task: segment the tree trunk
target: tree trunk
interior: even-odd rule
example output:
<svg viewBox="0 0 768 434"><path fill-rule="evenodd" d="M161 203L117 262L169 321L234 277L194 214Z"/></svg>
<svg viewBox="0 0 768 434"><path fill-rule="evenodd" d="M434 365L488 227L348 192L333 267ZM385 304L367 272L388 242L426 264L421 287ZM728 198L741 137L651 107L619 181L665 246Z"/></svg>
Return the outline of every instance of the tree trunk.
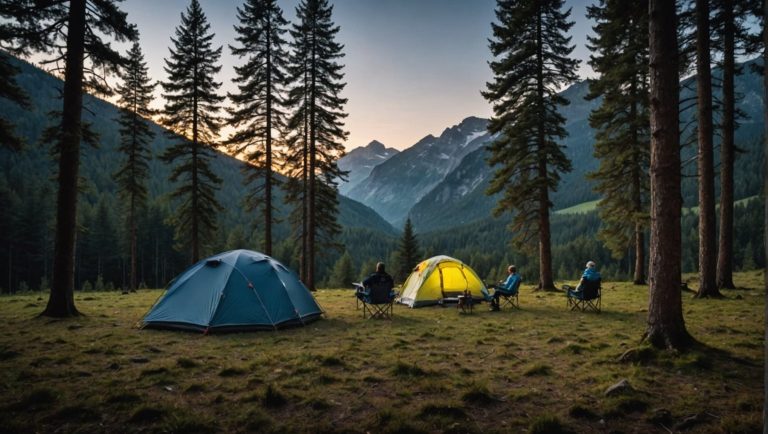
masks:
<svg viewBox="0 0 768 434"><path fill-rule="evenodd" d="M131 190L129 217L130 243L130 251L131 259L129 283L129 292L135 292L137 288L136 276L137 276L136 256L137 248L136 199L136 192ZM139 118L138 120L136 95L135 91L133 96L132 119L132 143L130 161L134 179L138 176L135 172L137 161L137 156L138 140L137 133Z"/></svg>
<svg viewBox="0 0 768 434"><path fill-rule="evenodd" d="M129 214L130 226L130 242L131 258L130 271L129 288L130 292L135 292L137 288L137 230L135 218L135 194L131 193L131 201Z"/></svg>
<svg viewBox="0 0 768 434"><path fill-rule="evenodd" d="M316 142L317 138L316 123L316 106L317 64L316 55L315 38L313 38L312 52L311 57L311 66L310 111L310 130L309 153L309 172L308 176L309 180L308 192L307 247L307 288L311 291L315 291L315 243L316 221L315 215L316 201Z"/></svg>
<svg viewBox="0 0 768 434"><path fill-rule="evenodd" d="M765 308L764 317L764 321L765 330L764 337L764 391L763 420L764 422L763 433L768 434L768 418L768 365L765 361L768 361L768 267L766 266L764 274L765 295L764 304ZM768 0L763 0L763 7L763 79L764 91L763 100L764 106L768 104L768 31L765 30L768 19ZM764 251L768 259L768 200L764 200ZM764 110L764 155L768 155L768 110ZM768 159L764 159L765 162L763 170L764 182L764 197L768 195Z"/></svg>
<svg viewBox="0 0 768 434"><path fill-rule="evenodd" d="M633 101L630 107L630 119L629 119L633 144L635 149L632 173L632 192L633 210L637 216L643 213L641 184L642 186L641 154L639 147L639 139L637 121L637 106L635 102L636 99L637 85L634 79L631 84L631 93L633 97ZM644 236L644 228L640 222L636 222L634 230L634 242L635 258L633 283L637 285L645 285L645 259Z"/></svg>
<svg viewBox="0 0 768 434"><path fill-rule="evenodd" d="M679 97L678 76L677 21L675 3L665 0L649 0L649 22L651 158L650 167L651 205L649 296L648 323L643 338L658 348L683 348L693 342L684 325L680 287L681 277L681 187L678 114Z"/></svg>
<svg viewBox="0 0 768 434"><path fill-rule="evenodd" d="M735 126L734 117L735 113L734 76L735 72L734 45L734 24L732 0L725 0L723 9L724 15L724 25L723 81L722 86L723 98L722 121L721 166L720 224L716 282L718 288L734 289L733 276L733 238L734 232L733 223L734 201L734 169L735 151L734 134Z"/></svg>
<svg viewBox="0 0 768 434"><path fill-rule="evenodd" d="M543 77L544 62L543 57L542 12L538 11L537 18L536 36L537 40L537 94L539 107L538 144L538 171L537 175L540 183L539 192L539 209L538 213L539 237L539 290L555 290L552 269L550 224L549 219L548 179L547 166L546 139L544 127L545 111L544 76Z"/></svg>
<svg viewBox="0 0 768 434"><path fill-rule="evenodd" d="M83 82L84 45L86 22L86 0L71 0L69 4L65 75L62 118L59 147L59 162L56 231L53 275L50 296L47 306L41 315L55 317L65 317L80 315L74 304L74 264L77 228L77 213L79 157L81 136L81 125Z"/></svg>
<svg viewBox="0 0 768 434"><path fill-rule="evenodd" d="M698 141L699 245L699 289L696 298L713 297L720 297L716 284L716 234L713 149L712 93L710 60L709 29L709 0L696 0L696 19L697 23L696 42Z"/></svg>
<svg viewBox="0 0 768 434"><path fill-rule="evenodd" d="M200 253L199 244L200 244L199 233L198 202L199 189L198 168L198 148L199 144L198 129L198 104L197 89L199 85L199 81L197 68L198 60L197 45L197 40L195 37L193 52L195 56L193 74L193 86L194 86L192 98L193 107L192 116L192 163L191 216L191 264L199 262Z"/></svg>
<svg viewBox="0 0 768 434"><path fill-rule="evenodd" d="M540 284L539 289L546 290L556 290L554 283L552 269L551 241L549 214L549 209L548 188L545 183L539 190L539 231L540 277ZM546 177L546 161L539 160L539 176L543 178Z"/></svg>
<svg viewBox="0 0 768 434"><path fill-rule="evenodd" d="M266 129L265 158L265 178L264 183L265 205L265 212L264 217L265 221L264 248L264 253L270 257L272 254L272 79L271 36L272 32L269 13L267 16L266 35L266 91Z"/></svg>

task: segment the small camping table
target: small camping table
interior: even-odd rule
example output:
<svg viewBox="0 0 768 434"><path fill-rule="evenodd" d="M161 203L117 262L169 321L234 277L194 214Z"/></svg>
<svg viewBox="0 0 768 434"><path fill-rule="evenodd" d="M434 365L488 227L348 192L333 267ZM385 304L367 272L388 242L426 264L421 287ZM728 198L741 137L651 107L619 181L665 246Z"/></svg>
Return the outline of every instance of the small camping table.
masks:
<svg viewBox="0 0 768 434"><path fill-rule="evenodd" d="M458 302L457 305L457 309L461 309L461 313L473 313L473 308L474 302L473 298L471 294L467 295L459 295L457 298Z"/></svg>

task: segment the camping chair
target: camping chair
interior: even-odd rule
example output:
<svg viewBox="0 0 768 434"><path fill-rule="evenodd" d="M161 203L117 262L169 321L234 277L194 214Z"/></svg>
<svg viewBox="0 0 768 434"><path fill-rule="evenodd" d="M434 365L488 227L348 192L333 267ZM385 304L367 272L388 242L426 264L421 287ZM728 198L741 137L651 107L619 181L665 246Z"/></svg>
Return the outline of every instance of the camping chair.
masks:
<svg viewBox="0 0 768 434"><path fill-rule="evenodd" d="M520 284L521 280L520 278L511 290L499 289L496 290L500 292L500 297L499 308L503 310L505 306L510 306L519 309L519 290Z"/></svg>
<svg viewBox="0 0 768 434"><path fill-rule="evenodd" d="M363 312L363 317L371 319L375 318L392 319L394 301L397 294L393 289L392 285L386 282L375 282L370 286L365 288L362 292L358 292L357 299L362 302Z"/></svg>
<svg viewBox="0 0 768 434"><path fill-rule="evenodd" d="M576 291L570 286L564 285L564 289L566 289L567 301L567 305L572 311L577 309L581 311L593 310L599 313L601 312L601 280L590 281L588 280L580 285L580 290Z"/></svg>

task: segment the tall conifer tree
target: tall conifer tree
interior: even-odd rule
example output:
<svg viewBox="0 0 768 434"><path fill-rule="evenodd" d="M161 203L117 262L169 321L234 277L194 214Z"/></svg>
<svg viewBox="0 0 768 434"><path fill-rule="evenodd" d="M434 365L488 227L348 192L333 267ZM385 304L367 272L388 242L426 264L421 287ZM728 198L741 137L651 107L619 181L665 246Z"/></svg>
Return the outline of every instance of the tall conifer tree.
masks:
<svg viewBox="0 0 768 434"><path fill-rule="evenodd" d="M677 32L677 16L674 3L666 0L649 0L649 51L651 152L650 169L651 209L649 270L649 305L647 323L644 338L656 347L681 349L689 345L693 341L686 329L683 317L680 286L681 268L681 192L679 120L679 80Z"/></svg>
<svg viewBox="0 0 768 434"><path fill-rule="evenodd" d="M287 54L283 47L285 43L283 36L287 22L275 0L247 0L242 7L237 9L237 17L240 24L234 27L238 34L236 40L239 45L231 48L233 55L248 58L244 65L235 68L238 93L228 95L235 106L229 110L232 126L243 127L230 137L228 142L233 152L244 156L250 164L245 167L248 172L245 182L254 185L253 192L248 197L248 206L250 210L264 209L264 233L263 250L268 256L272 254L273 197L273 186L278 185L274 174L275 132L283 130L285 125L285 114L283 110L283 90L286 84L285 73Z"/></svg>
<svg viewBox="0 0 768 434"><path fill-rule="evenodd" d="M399 281L403 281L418 264L421 256L417 238L414 232L410 217L406 221L403 231L403 235L400 240L399 248L400 256L400 270L392 270L397 273L395 278Z"/></svg>
<svg viewBox="0 0 768 434"><path fill-rule="evenodd" d="M347 100L339 95L346 85L343 81L343 65L338 62L343 57L342 46L335 39L339 29L331 20L333 8L326 0L303 0L297 8L297 21L291 29L293 51L288 69L290 80L293 84L289 92L287 102L293 113L288 123L289 136L286 163L289 174L292 178L287 199L295 205L291 218L301 243L300 265L302 280L312 290L315 286L315 260L316 250L318 246L336 247L335 238L341 231L335 217L338 211L337 180L346 174L337 167L337 160L344 154L343 143L349 134L344 130L343 119L347 116L342 109Z"/></svg>
<svg viewBox="0 0 768 434"><path fill-rule="evenodd" d="M558 141L566 136L563 117L556 107L570 103L556 92L574 81L579 61L569 57L574 48L567 34L574 22L567 21L571 10L562 11L564 0L546 0L533 2L520 0L498 0L496 11L497 23L492 23L493 37L489 47L495 59L489 63L495 77L482 95L493 104L494 115L488 126L489 132L500 135L488 148L491 154L488 164L500 167L494 172L487 194L504 193L493 213L511 212L514 216L510 228L516 244L527 247L538 236L539 270L539 289L554 290L549 213L552 205L548 193L557 189L561 173L571 171L571 162L565 155Z"/></svg>
<svg viewBox="0 0 768 434"><path fill-rule="evenodd" d="M709 0L695 0L696 31L697 113L698 150L699 214L699 290L696 297L719 297L720 293L716 285L716 262L717 258L716 245L714 170L712 99L711 59L710 46L710 19Z"/></svg>
<svg viewBox="0 0 768 434"><path fill-rule="evenodd" d="M714 0L712 26L713 32L712 47L722 55L718 58L722 73L722 97L721 102L722 112L720 125L721 131L720 156L720 226L717 259L716 282L718 288L735 288L733 281L734 198L734 169L737 147L735 141L735 131L738 126L736 103L738 96L735 91L735 76L741 73L743 68L736 65L736 56L751 54L757 49L754 45L755 35L750 32L746 24L756 6L754 0Z"/></svg>
<svg viewBox="0 0 768 434"><path fill-rule="evenodd" d="M216 212L223 209L214 196L221 179L210 169L210 161L213 157L214 144L220 130L219 106L225 98L217 93L221 83L215 81L214 77L222 68L217 64L223 47L212 48L213 34L198 1L192 0L185 13L181 13L181 25L176 28L165 69L169 79L162 84L166 101L162 123L170 129L171 137L179 140L161 156L168 163L176 163L169 180L180 183L172 197L182 200L175 213L177 242L190 249L190 258L193 263L199 261L201 249L216 230Z"/></svg>
<svg viewBox="0 0 768 434"><path fill-rule="evenodd" d="M648 223L648 168L649 162L648 73L648 1L625 2L618 0L601 0L598 4L587 7L587 16L597 22L593 29L596 36L588 38L592 54L589 63L600 76L590 82L589 99L602 97L601 105L590 114L589 123L596 130L595 156L600 160L600 167L588 176L597 181L595 190L603 195L598 207L602 223L598 234L617 258L623 257L631 246L635 255L634 284L645 284L645 229Z"/></svg>
<svg viewBox="0 0 768 434"><path fill-rule="evenodd" d="M58 185L53 267L50 298L42 315L59 317L79 315L74 303L75 253L77 227L77 209L80 149L81 141L93 142L96 138L82 121L83 93L86 88L94 88L104 92L108 91L104 74L114 73L124 58L104 40L105 36L120 41L133 40L136 36L136 29L126 21L126 14L119 9L117 0L71 0L67 2L41 2L33 0L19 0L0 4L0 15L10 20L5 22L0 36L18 51L39 51L54 55L46 63L64 66L56 71L63 72L64 82L62 97L63 102L59 127L51 137L55 142L55 155L58 162L57 181Z"/></svg>
<svg viewBox="0 0 768 434"><path fill-rule="evenodd" d="M149 107L155 86L148 77L148 69L138 42L134 43L128 54L128 62L122 73L123 84L116 89L120 96L118 102L121 108L119 120L121 139L119 150L124 154L124 162L115 176L122 196L128 203L127 223L129 236L130 264L129 291L135 291L137 287L137 211L145 205L147 193L146 180L148 176L148 163L151 157L149 145L155 135L147 122L155 112Z"/></svg>

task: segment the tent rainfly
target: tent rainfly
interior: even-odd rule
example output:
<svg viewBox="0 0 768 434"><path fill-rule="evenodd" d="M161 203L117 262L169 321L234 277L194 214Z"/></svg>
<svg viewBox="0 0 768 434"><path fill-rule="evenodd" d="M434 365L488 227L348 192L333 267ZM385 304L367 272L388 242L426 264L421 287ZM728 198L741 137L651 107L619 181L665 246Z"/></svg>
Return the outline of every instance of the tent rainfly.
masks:
<svg viewBox="0 0 768 434"><path fill-rule="evenodd" d="M204 332L273 329L296 325L303 325L318 318L323 313L315 299L294 273L274 259L261 253L247 250L234 250L209 257L193 265L173 280L164 294L141 320L144 327L195 330Z"/></svg>
<svg viewBox="0 0 768 434"><path fill-rule="evenodd" d="M465 290L469 290L473 297L481 299L489 292L484 283L471 268L459 260L451 257L441 255L430 258L421 262L408 277L403 285L399 302L413 308L428 305L437 304L448 298L452 298L462 294Z"/></svg>

